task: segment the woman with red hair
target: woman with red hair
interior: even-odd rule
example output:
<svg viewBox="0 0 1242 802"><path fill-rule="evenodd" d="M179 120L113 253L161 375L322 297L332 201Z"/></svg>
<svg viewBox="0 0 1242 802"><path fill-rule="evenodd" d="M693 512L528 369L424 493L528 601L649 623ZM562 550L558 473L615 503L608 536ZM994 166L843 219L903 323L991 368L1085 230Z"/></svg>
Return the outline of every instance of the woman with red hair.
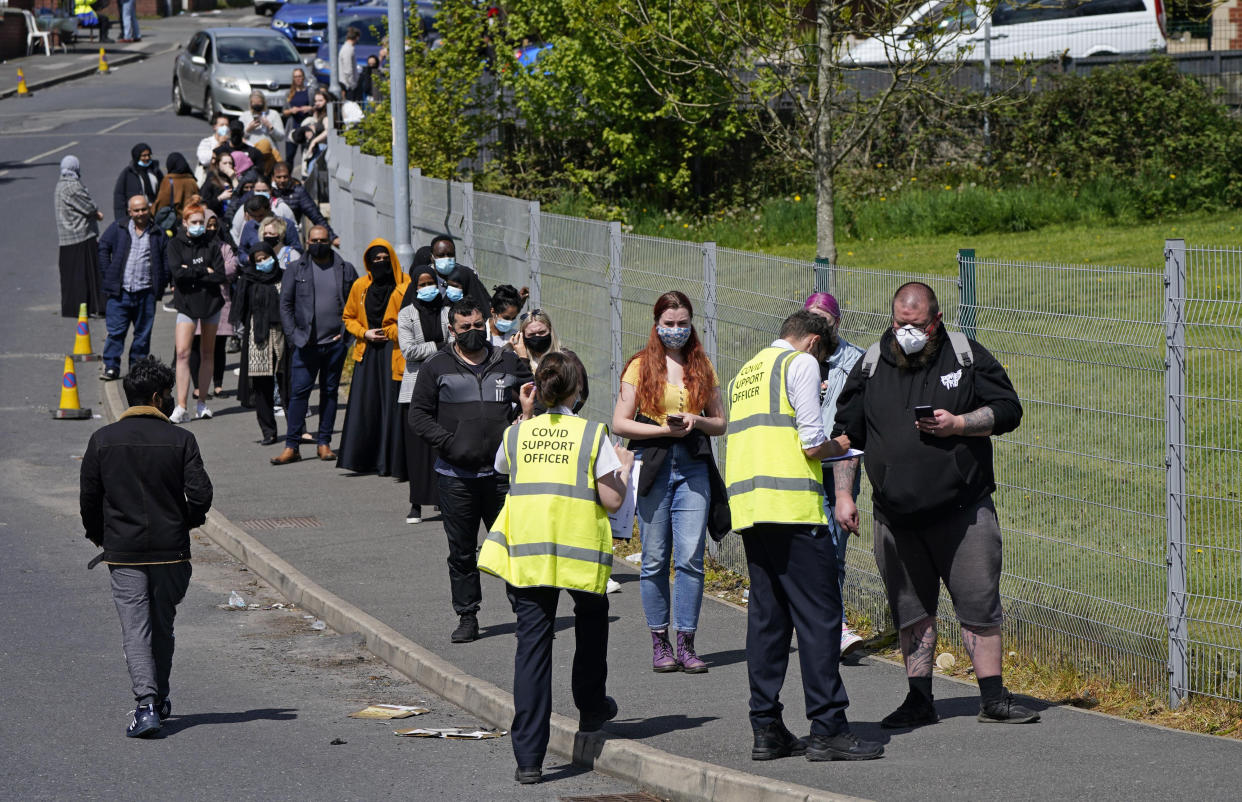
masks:
<svg viewBox="0 0 1242 802"><path fill-rule="evenodd" d="M687 296L674 290L659 297L654 306L654 321L646 347L631 358L622 376L612 424L614 433L627 438L643 461L637 489L642 555L640 592L653 645L653 670L658 673L676 672L705 673L708 667L695 653L695 639L703 591L703 555L715 466L708 437L724 435L726 422L717 375L692 326L693 308ZM676 655L669 639L670 611L669 565L671 556L675 572L672 624L678 634Z"/></svg>

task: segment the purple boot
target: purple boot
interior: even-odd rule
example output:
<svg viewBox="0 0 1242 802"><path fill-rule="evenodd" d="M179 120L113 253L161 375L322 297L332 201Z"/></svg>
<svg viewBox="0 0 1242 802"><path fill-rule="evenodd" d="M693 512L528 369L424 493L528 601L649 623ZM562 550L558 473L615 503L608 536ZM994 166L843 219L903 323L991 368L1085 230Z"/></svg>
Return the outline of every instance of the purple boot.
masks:
<svg viewBox="0 0 1242 802"><path fill-rule="evenodd" d="M694 644L695 632L679 632L677 634L677 656L676 661L683 672L693 674L708 673L708 665L696 655Z"/></svg>
<svg viewBox="0 0 1242 802"><path fill-rule="evenodd" d="M657 673L664 673L675 672L679 670L679 665L674 655L672 646L668 640L667 631L652 631L653 655L653 671Z"/></svg>

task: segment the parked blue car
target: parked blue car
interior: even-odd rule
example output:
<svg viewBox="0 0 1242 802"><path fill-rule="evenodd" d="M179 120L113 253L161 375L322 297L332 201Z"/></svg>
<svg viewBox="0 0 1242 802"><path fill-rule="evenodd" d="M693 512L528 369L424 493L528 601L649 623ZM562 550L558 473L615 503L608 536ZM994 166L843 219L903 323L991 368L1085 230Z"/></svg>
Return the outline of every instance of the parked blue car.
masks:
<svg viewBox="0 0 1242 802"><path fill-rule="evenodd" d="M287 2L274 14L270 27L285 36L300 50L316 50L326 39L327 19L328 13L326 0L311 0L311 2ZM338 16L349 7L338 6Z"/></svg>
<svg viewBox="0 0 1242 802"><path fill-rule="evenodd" d="M357 27L362 35L355 46L355 57L358 71L365 67L369 56L378 56L381 47L380 38L386 30L386 0L371 0L350 7L347 13L340 14L338 45L343 42L348 27ZM438 37L435 27L436 6L428 0L418 0L417 5L422 28L421 37L423 41L432 44ZM312 72L323 85L329 85L330 56L325 34L312 65Z"/></svg>

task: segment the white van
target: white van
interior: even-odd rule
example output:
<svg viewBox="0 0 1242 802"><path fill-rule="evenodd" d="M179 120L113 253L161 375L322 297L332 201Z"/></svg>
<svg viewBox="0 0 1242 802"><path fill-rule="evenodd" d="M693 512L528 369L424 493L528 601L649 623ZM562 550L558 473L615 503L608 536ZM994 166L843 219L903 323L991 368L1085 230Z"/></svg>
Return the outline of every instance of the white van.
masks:
<svg viewBox="0 0 1242 802"><path fill-rule="evenodd" d="M849 46L843 56L844 62L862 65L880 65L905 62L932 51L937 61L967 60L976 62L984 58L984 21L991 17L991 59L998 61L1017 59L1077 58L1112 54L1162 51L1167 47L1164 29L1165 15L1162 0L998 0L989 12L990 4L976 4L966 0L929 0L889 32Z"/></svg>

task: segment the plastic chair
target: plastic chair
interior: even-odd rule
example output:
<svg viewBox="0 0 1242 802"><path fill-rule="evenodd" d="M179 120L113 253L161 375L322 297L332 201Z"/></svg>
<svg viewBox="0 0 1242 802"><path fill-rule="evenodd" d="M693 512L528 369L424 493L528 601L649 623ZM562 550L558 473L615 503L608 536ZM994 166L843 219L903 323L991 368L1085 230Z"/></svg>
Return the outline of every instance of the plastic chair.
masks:
<svg viewBox="0 0 1242 802"><path fill-rule="evenodd" d="M51 32L39 29L34 16L29 10L22 9L22 13L27 30L27 56L31 55L35 46L34 44L36 39L42 39L46 55L50 57L52 55L51 48Z"/></svg>

